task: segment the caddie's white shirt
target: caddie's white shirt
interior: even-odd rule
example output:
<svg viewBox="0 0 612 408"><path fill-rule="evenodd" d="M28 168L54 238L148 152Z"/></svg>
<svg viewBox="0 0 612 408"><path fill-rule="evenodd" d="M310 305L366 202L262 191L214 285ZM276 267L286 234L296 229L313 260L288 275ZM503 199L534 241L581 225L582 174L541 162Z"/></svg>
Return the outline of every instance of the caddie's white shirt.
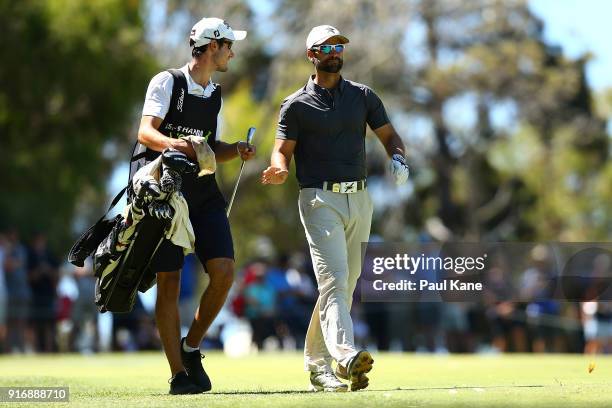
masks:
<svg viewBox="0 0 612 408"><path fill-rule="evenodd" d="M169 109L172 94L174 78L168 71L163 71L154 76L151 80L148 87L142 113L143 116L155 116L164 119ZM215 84L209 79L208 83L205 88L195 82L189 73L188 64L180 68L185 76L188 90L188 94L204 98L209 98L216 88ZM217 126L215 140L221 140L223 99L221 97L221 105L217 119Z"/></svg>

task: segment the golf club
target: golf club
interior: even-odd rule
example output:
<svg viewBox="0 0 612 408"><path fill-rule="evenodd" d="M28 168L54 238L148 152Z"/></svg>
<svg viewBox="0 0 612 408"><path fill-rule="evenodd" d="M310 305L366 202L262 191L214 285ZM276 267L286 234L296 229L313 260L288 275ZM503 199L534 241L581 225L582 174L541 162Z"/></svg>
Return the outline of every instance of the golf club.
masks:
<svg viewBox="0 0 612 408"><path fill-rule="evenodd" d="M235 185L228 205L226 214L228 218L230 214L234 199L236 195L237 190L243 170L245 163L243 159L240 169L238 177ZM254 127L250 127L247 132L246 140L247 146L251 144L256 128Z"/></svg>

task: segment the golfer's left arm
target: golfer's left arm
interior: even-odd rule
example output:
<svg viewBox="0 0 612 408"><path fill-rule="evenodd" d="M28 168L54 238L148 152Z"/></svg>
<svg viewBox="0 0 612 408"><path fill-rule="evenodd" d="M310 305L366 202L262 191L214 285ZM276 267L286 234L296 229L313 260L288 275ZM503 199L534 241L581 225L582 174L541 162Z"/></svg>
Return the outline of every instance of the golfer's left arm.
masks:
<svg viewBox="0 0 612 408"><path fill-rule="evenodd" d="M388 123L373 130L374 132L382 143L390 159L389 165L389 169L394 178L397 185L405 184L409 176L409 169L405 159L405 148L403 142L391 124Z"/></svg>
<svg viewBox="0 0 612 408"><path fill-rule="evenodd" d="M402 140L393 127L391 123L388 123L378 128L373 130L376 135L381 142L386 151L389 158L392 158L394 154L399 154L403 157L405 157L405 148Z"/></svg>

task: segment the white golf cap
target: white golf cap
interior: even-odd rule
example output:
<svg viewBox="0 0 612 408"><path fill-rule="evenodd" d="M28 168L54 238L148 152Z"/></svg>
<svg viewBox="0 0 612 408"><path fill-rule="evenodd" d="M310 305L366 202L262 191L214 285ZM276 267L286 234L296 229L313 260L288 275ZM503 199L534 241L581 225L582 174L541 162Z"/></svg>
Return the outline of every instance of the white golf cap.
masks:
<svg viewBox="0 0 612 408"><path fill-rule="evenodd" d="M232 41L236 41L245 39L247 35L246 31L233 30L224 20L217 18L203 18L194 25L191 31L190 39L194 41L194 47L199 47L210 43L211 40L218 39L226 39Z"/></svg>
<svg viewBox="0 0 612 408"><path fill-rule="evenodd" d="M313 47L314 45L318 45L323 42L332 37L338 37L344 43L348 43L349 39L341 34L339 30L333 26L327 25L320 25L312 28L307 38L306 43L306 48L309 49Z"/></svg>

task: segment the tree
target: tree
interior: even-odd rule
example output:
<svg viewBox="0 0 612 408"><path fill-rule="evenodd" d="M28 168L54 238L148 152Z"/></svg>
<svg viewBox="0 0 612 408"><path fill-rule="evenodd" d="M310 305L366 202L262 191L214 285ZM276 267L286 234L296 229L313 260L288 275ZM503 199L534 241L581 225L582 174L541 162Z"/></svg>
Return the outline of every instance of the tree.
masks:
<svg viewBox="0 0 612 408"><path fill-rule="evenodd" d="M1 227L14 226L28 233L38 230L48 232L55 244L64 247L71 234L70 226L77 207L91 207L89 214L98 214L104 204L103 195L111 166L116 158L115 143L126 145L127 124L133 119L135 102L142 98L143 90L156 65L143 40L144 36L138 1L102 0L84 2L76 0L35 0L26 2L0 1L0 23L4 29L0 51L3 63L0 69L0 132L3 146L0 152L0 172L4 175L0 201Z"/></svg>
<svg viewBox="0 0 612 408"><path fill-rule="evenodd" d="M574 60L565 57L561 48L548 43L543 37L543 22L531 13L526 1L476 0L468 2L434 0L392 1L311 1L283 0L266 4L273 10L266 15L264 31L260 20L253 20L254 12L241 10L247 27L253 27L244 46L254 46L248 75L235 67L246 67L240 51L232 71L247 80L233 82L225 96L225 111L231 137L239 137L249 125L258 125L259 162L250 164L243 178L233 217L233 229L238 241L250 242L259 234L269 236L281 248L298 248L303 241L294 204L298 186L290 179L288 188L262 187L258 184L259 170L265 166L274 138L275 124L281 99L304 84L313 67L305 58L304 40L311 26L327 23L337 26L350 37L343 74L348 78L368 84L382 96L393 121L407 144L412 171L411 184L401 191L384 181L386 158L373 137L369 143L370 181L386 187L377 190L382 204L375 213L373 231L389 239L412 239L431 224L445 227L456 239L529 240L566 238L575 239L607 239L611 217L605 209L605 197L609 197L609 138L604 129L606 115L595 111L584 68L588 56ZM220 179L231 187L235 163L223 169ZM235 1L228 10L237 11L246 3ZM172 4L194 4L187 0Z"/></svg>
<svg viewBox="0 0 612 408"><path fill-rule="evenodd" d="M578 218L589 205L582 200L589 184L599 177L609 154L605 123L593 110L591 93L585 78L585 59L570 60L564 57L561 48L546 43L542 37L543 23L531 13L525 1L484 1L465 2L423 1L418 3L420 17L425 27L426 48L428 57L417 72L415 80L402 82L406 91L405 108L418 110L431 119L437 144L433 165L437 178L437 214L458 236L477 240L487 237L493 239L605 239L596 224L578 233L569 220L568 213ZM464 104L465 111L474 110L474 124L462 127L453 126L444 111L450 103L467 96L471 102ZM493 156L499 147L511 143L523 152L523 167L511 169L513 157ZM494 126L491 117L502 105L517 125ZM566 188L568 176L576 178L576 191ZM532 138L520 138L523 131L532 131ZM410 89L425 89L420 95ZM565 211L558 205L561 201L566 207Z"/></svg>

